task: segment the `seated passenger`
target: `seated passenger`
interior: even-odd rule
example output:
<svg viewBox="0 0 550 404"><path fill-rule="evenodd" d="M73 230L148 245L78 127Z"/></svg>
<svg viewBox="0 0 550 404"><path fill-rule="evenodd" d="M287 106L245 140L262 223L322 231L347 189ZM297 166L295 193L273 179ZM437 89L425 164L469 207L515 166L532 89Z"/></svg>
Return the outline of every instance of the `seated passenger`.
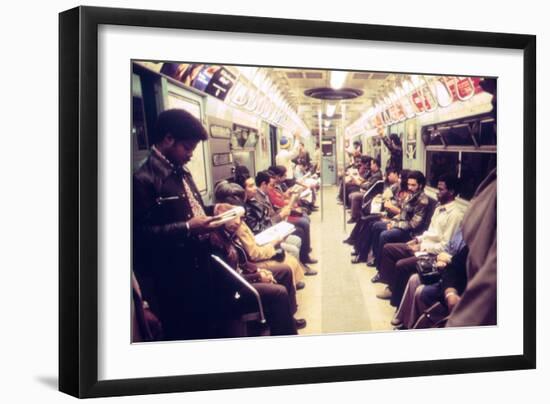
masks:
<svg viewBox="0 0 550 404"><path fill-rule="evenodd" d="M291 194L286 195L276 186L283 181L284 171L275 167L275 172L269 172L272 180L266 184L265 189L269 199L274 208L281 211L290 210L289 216L287 216L286 220L294 225L302 231L301 237L307 257L302 257L302 262L306 264L314 264L318 261L309 255L311 252L310 223L310 219L295 203L296 197L293 198L289 196Z"/></svg>
<svg viewBox="0 0 550 404"><path fill-rule="evenodd" d="M311 195L308 199L315 209L316 195L317 190L319 189L320 183L318 180L315 180L308 175L312 174L312 166L311 159L307 150L306 150L303 142L300 142L299 153L298 157L292 161L295 165L294 170L294 178L297 184L301 185L311 191ZM303 177L307 175L307 179Z"/></svg>
<svg viewBox="0 0 550 404"><path fill-rule="evenodd" d="M249 168L243 165L236 165L233 178L233 182L240 184L247 178L250 177L250 173Z"/></svg>
<svg viewBox="0 0 550 404"><path fill-rule="evenodd" d="M294 172L296 184L300 185L309 195L301 198L302 202L312 211L315 211L319 208L315 205L316 199L316 193L320 186L320 180L309 177L310 173L306 171L304 167L300 164L296 164L294 168Z"/></svg>
<svg viewBox="0 0 550 404"><path fill-rule="evenodd" d="M268 269L281 263L289 266L292 270L294 282L297 287L303 279L304 272L299 262L292 256L283 252L279 247L283 239L278 239L274 240L270 243L261 246L257 244L254 235L250 229L241 218L236 218L232 227L232 235L237 238L239 243L246 253L248 260L254 263L261 263L263 267ZM223 213L233 207L225 202L219 213ZM303 282L299 287L303 287ZM236 183L232 185L238 186ZM223 200L222 198L216 200Z"/></svg>
<svg viewBox="0 0 550 404"><path fill-rule="evenodd" d="M260 193L253 178L248 178L244 180L245 202L245 208L246 210L245 221L254 234L260 233L268 228L284 219L277 215L268 199L264 198ZM304 260L309 261L309 252L308 247L303 245L301 237L303 234L302 229L296 228L295 232L286 237L284 241L281 243L281 247L300 261ZM317 272L302 262L305 271L305 275L315 275ZM260 172L257 177L258 178L270 181L270 177L266 173Z"/></svg>
<svg viewBox="0 0 550 404"><path fill-rule="evenodd" d="M306 323L304 319L295 320L293 316L297 309L296 298L292 272L289 266L281 263L271 265L269 269L261 263L255 264L248 260L247 255L238 238L233 236L240 224L239 219L228 222L220 229L216 231L209 237L215 253L245 278L259 292L267 321L270 327L270 335L290 335L297 334L297 330L305 327ZM254 307L256 302L244 292L239 303L245 307L238 307L241 313ZM232 208L233 206L219 203L216 207L216 213L221 213ZM224 285L220 285L220 294L224 293ZM225 308L229 311L234 308Z"/></svg>
<svg viewBox="0 0 550 404"><path fill-rule="evenodd" d="M287 174L288 171L286 167L281 165L272 166L267 170L274 175L275 181L275 188L283 194L285 198L294 198L298 208L297 210L308 215L313 211L317 210L317 207L313 205L315 200L314 191L315 191L314 186L307 186L304 181L293 179L292 185L289 185ZM299 194L309 189L310 194L309 196L303 197Z"/></svg>
<svg viewBox="0 0 550 404"><path fill-rule="evenodd" d="M371 228L374 223L385 217L390 218L399 213L404 201L409 194L406 183L408 170L403 170L401 177L401 181L399 181L399 174L395 169L391 168L387 170L385 188L384 192L380 195L381 209L381 213L373 213L365 217L361 217L353 229L349 236L344 242L354 246L352 253L355 257L351 262L354 263L366 262L371 246Z"/></svg>
<svg viewBox="0 0 550 404"><path fill-rule="evenodd" d="M359 190L350 194L349 195L350 204L351 208L351 217L347 224L356 223L361 216L361 206L363 197L367 190L368 190L378 181L383 180L382 174L380 168L380 163L378 159L372 159L370 165L370 175L367 179L363 179L356 181L359 186Z"/></svg>
<svg viewBox="0 0 550 404"><path fill-rule="evenodd" d="M338 202L345 202L346 206L350 206L350 202L349 198L352 193L360 191L360 184L370 177L370 167L372 158L369 156L363 156L358 152L358 153L354 158L354 163L348 167L346 167L345 174L340 182L338 198L337 197Z"/></svg>
<svg viewBox="0 0 550 404"><path fill-rule="evenodd" d="M226 181L219 182L215 189L215 198L218 203L227 203L232 205L244 207L246 212L245 217L245 222L250 222L250 227L254 234L261 232L272 225L268 216L263 216L258 217L259 212L258 208L261 210L265 208L248 202L247 201L246 192L241 185L234 183L230 183ZM299 254L302 243L300 238L295 235L289 235L281 243L281 248L299 260ZM310 270L306 273L311 276L317 272ZM304 270L309 267L304 266Z"/></svg>
<svg viewBox="0 0 550 404"><path fill-rule="evenodd" d="M339 170L338 175L338 186L337 203L342 204L344 200L344 183L349 182L351 173L357 173L360 166L360 162L361 156L358 152L357 156L353 156L351 164L346 165L343 170Z"/></svg>
<svg viewBox="0 0 550 404"><path fill-rule="evenodd" d="M386 243L405 242L411 239L417 230L424 224L426 216L428 213L429 201L428 196L424 193L425 177L420 171L411 171L408 176L407 181L407 186L410 194L399 214L390 220L383 220L372 225L372 247L374 260L366 265L378 267L380 262L380 255L383 247Z"/></svg>
<svg viewBox="0 0 550 404"><path fill-rule="evenodd" d="M468 253L468 249L462 237L461 229L459 228L454 235L446 248L446 251L438 254L435 260L435 265L441 273L441 280L432 284L426 285L423 284L418 274L413 274L409 279L400 304L398 309L391 323L398 329L410 329L414 327L418 319L423 312L438 301L447 308L447 313L451 312L458 302L466 284L466 261Z"/></svg>
<svg viewBox="0 0 550 404"><path fill-rule="evenodd" d="M463 211L456 205L457 185L458 181L455 176L445 175L439 178L437 198L439 203L435 210L428 229L422 234L416 237L407 243L389 243L384 245L379 266L380 281L388 285L383 292L377 295L378 298L390 299L392 306L399 306L409 276L416 272L417 254L422 253L434 255L444 252L452 236L458 228L463 218Z"/></svg>

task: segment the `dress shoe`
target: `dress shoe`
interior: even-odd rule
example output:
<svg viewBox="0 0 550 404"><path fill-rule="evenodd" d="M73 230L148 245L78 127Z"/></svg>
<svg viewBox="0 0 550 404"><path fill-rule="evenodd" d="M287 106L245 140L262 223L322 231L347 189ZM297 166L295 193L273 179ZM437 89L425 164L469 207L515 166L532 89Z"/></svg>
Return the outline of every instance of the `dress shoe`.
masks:
<svg viewBox="0 0 550 404"><path fill-rule="evenodd" d="M405 324L400 324L396 326L392 329L397 330L406 330L405 326L403 325Z"/></svg>
<svg viewBox="0 0 550 404"><path fill-rule="evenodd" d="M357 220L353 218L350 218L347 222L347 224L352 224L356 223Z"/></svg>
<svg viewBox="0 0 550 404"><path fill-rule="evenodd" d="M301 261L305 264L314 264L318 263L318 260L309 256L310 257L308 257L303 261Z"/></svg>
<svg viewBox="0 0 550 404"><path fill-rule="evenodd" d="M401 320L399 318L395 317L391 320L391 325L397 327L403 324Z"/></svg>
<svg viewBox="0 0 550 404"><path fill-rule="evenodd" d="M295 323L297 330L302 329L306 327L307 323L305 319L295 319Z"/></svg>
<svg viewBox="0 0 550 404"><path fill-rule="evenodd" d="M373 278L371 278L371 282L374 283L376 283L381 282L381 278L379 273L377 271L376 275L373 276Z"/></svg>
<svg viewBox="0 0 550 404"><path fill-rule="evenodd" d="M298 283L297 281L295 288L296 286L296 290L300 290L305 288L305 283L303 281L299 281Z"/></svg>
<svg viewBox="0 0 550 404"><path fill-rule="evenodd" d="M353 264L357 264L365 261L359 257L361 256L357 255L355 256L351 259L351 263Z"/></svg>
<svg viewBox="0 0 550 404"><path fill-rule="evenodd" d="M344 239L342 242L345 244L350 244L351 246L352 242L349 238L348 238Z"/></svg>
<svg viewBox="0 0 550 404"><path fill-rule="evenodd" d="M309 276L317 275L318 273L318 272L307 265L303 264L304 269L305 267L304 275Z"/></svg>
<svg viewBox="0 0 550 404"><path fill-rule="evenodd" d="M367 266L374 267L376 266L375 260L374 259L370 259L372 260L367 261Z"/></svg>
<svg viewBox="0 0 550 404"><path fill-rule="evenodd" d="M387 300L391 299L392 295L392 293L389 287L385 287L383 291L377 294L376 293L376 297L383 300Z"/></svg>

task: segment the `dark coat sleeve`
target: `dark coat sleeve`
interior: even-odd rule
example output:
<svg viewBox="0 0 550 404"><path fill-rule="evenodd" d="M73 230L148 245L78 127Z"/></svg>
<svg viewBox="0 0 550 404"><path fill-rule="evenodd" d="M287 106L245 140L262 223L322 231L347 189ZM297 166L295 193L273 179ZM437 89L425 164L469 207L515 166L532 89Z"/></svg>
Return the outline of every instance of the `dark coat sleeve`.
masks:
<svg viewBox="0 0 550 404"><path fill-rule="evenodd" d="M446 290L448 288L453 288L457 290L459 294L462 294L465 288L467 279L466 270L466 261L468 253L468 248L465 246L453 257L451 262L443 272L442 275L442 290Z"/></svg>
<svg viewBox="0 0 550 404"><path fill-rule="evenodd" d="M382 173L379 171L370 176L367 180L367 181L360 185L360 188L367 191L368 190L378 181L383 180Z"/></svg>
<svg viewBox="0 0 550 404"><path fill-rule="evenodd" d="M157 224L153 223L152 219L155 214L155 211L161 207L157 204L157 197L154 184L151 182L134 176L133 185L133 216L134 232L143 241L155 240L160 241L164 240L169 241L173 241L179 239L184 239L189 236L186 225L184 221L162 224Z"/></svg>

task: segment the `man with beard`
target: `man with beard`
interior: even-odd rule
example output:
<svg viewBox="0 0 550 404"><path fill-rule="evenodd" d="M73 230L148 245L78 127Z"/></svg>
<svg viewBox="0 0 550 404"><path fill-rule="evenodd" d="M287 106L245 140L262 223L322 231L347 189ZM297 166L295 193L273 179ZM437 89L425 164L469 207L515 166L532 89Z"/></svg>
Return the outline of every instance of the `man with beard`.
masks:
<svg viewBox="0 0 550 404"><path fill-rule="evenodd" d="M207 139L207 133L199 120L184 110L174 109L162 112L158 117L152 140L153 145L147 160L134 172L133 180L133 266L140 283L144 297L159 315L167 340L192 339L213 337L215 325L210 264L208 235L215 227L214 218L209 216L190 172L185 166L189 162L198 143Z"/></svg>
<svg viewBox="0 0 550 404"><path fill-rule="evenodd" d="M392 305L398 306L400 302L409 277L416 272L416 264L418 259L415 253L419 252L436 255L444 251L451 238L461 223L463 216L463 211L456 205L455 198L457 194L457 177L449 175L440 176L437 187L438 191L437 197L439 203L434 212L428 230L406 243L389 243L384 246L381 255L379 276L382 282L388 285L383 292L376 296L382 299L390 299Z"/></svg>

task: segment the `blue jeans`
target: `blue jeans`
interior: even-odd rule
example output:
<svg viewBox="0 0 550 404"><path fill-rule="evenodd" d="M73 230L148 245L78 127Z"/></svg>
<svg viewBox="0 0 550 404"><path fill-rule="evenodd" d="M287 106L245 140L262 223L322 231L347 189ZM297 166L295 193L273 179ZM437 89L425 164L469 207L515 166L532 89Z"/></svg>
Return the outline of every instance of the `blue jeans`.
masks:
<svg viewBox="0 0 550 404"><path fill-rule="evenodd" d="M295 225L296 231L294 234L301 238L302 243L300 249L300 260L302 261L307 260L311 248L310 235L310 221L309 217L305 216L299 217L293 217L289 222Z"/></svg>
<svg viewBox="0 0 550 404"><path fill-rule="evenodd" d="M380 261L380 255L383 248L386 243L392 243L405 242L411 239L409 232L398 228L393 228L387 231L387 222L382 222L382 221L374 224L372 228L372 246L375 263L377 269Z"/></svg>

